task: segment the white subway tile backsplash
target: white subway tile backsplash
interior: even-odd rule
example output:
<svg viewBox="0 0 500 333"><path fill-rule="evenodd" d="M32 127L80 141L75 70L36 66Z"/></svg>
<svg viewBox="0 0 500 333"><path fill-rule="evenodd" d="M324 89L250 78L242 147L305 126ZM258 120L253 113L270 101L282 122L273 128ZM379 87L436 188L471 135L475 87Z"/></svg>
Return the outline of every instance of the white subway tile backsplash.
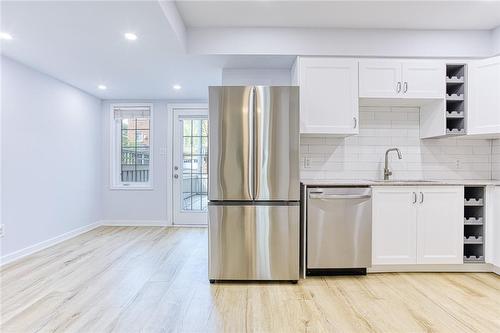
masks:
<svg viewBox="0 0 500 333"><path fill-rule="evenodd" d="M360 135L345 138L329 137L301 137L301 159L309 158L309 169L302 163L301 177L320 179L324 178L343 179L379 179L383 178L384 154L388 148L397 147L402 151L403 160L398 160L395 153L390 154L390 165L394 179L490 179L493 174L493 179L500 179L500 140L467 140L451 138L419 140L419 108L373 107L361 107L359 116L360 122Z"/></svg>
<svg viewBox="0 0 500 333"><path fill-rule="evenodd" d="M492 141L492 178L495 179L500 180L500 139L499 139Z"/></svg>

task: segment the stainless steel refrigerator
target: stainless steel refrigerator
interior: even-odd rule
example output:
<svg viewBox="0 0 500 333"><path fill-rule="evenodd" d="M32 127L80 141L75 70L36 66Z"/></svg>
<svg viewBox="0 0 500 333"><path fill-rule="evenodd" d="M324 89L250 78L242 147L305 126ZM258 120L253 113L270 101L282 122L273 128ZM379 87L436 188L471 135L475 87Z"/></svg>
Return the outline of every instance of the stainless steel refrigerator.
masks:
<svg viewBox="0 0 500 333"><path fill-rule="evenodd" d="M299 280L299 200L300 194L299 165L299 87L251 86L225 86L221 87L209 87L209 182L208 186L209 236L209 282L220 280Z"/></svg>

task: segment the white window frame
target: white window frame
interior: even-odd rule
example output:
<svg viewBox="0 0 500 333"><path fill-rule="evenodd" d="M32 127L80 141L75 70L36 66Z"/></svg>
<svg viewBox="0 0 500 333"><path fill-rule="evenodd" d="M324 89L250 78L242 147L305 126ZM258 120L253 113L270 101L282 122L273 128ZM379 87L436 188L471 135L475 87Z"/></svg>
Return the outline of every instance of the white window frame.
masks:
<svg viewBox="0 0 500 333"><path fill-rule="evenodd" d="M154 136L153 132L154 120L153 121L154 109L152 103L121 103L117 104L111 104L109 116L110 126L110 189L117 190L153 190L153 169L154 151L153 146ZM114 109L120 107L148 107L150 111L149 133L150 139L149 151L150 155L149 160L149 175L148 182L121 182L121 131L118 131L118 127L114 118Z"/></svg>

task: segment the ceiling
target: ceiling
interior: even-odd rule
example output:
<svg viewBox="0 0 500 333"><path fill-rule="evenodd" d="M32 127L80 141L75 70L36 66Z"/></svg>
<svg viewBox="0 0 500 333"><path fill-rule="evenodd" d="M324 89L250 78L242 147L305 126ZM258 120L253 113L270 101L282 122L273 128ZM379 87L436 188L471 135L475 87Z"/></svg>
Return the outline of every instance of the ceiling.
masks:
<svg viewBox="0 0 500 333"><path fill-rule="evenodd" d="M50 2L41 1L37 2L2 2L1 31L8 31L14 36L13 40L2 43L3 53L19 61L102 98L189 98L193 96L205 96L204 87L218 82L220 67L218 63L208 59L185 55L180 45L171 31L157 2ZM136 33L140 38L131 43L123 38L123 34L129 31ZM175 92L171 87L175 84L180 84L185 88ZM101 91L96 88L101 83L109 88L105 91ZM197 82L192 86L187 82Z"/></svg>
<svg viewBox="0 0 500 333"><path fill-rule="evenodd" d="M279 0L271 1L256 0L252 1L209 1L177 0L177 7L187 27L292 27L315 28L337 28L356 29L360 28L377 29L418 29L491 30L500 24L500 1L459 1L455 0L441 1L316 1L283 1Z"/></svg>
<svg viewBox="0 0 500 333"><path fill-rule="evenodd" d="M207 86L221 84L222 68L290 68L294 59L293 55L238 55L191 54L186 51L186 37L181 38L179 33L193 28L214 27L298 27L387 28L489 29L500 24L500 1L449 1L445 3L408 1L399 2L363 1L250 1L178 1L173 3L169 0L115 1L0 1L0 29L13 35L13 40L1 42L1 53L16 60L103 99L182 99L199 100L207 98ZM123 38L124 32L135 32L139 38L131 43ZM179 18L177 27L171 20L176 14ZM102 83L109 88L103 91L96 88ZM166 13L165 2L173 6L166 6L174 12ZM176 84L182 85L182 90L171 89Z"/></svg>

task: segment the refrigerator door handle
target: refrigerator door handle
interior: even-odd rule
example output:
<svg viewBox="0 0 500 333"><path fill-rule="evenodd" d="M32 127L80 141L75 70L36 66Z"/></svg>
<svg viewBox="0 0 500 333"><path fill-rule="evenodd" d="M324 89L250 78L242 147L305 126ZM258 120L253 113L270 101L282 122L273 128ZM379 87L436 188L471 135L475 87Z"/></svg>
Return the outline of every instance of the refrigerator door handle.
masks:
<svg viewBox="0 0 500 333"><path fill-rule="evenodd" d="M257 175L255 175L256 171L256 133L255 135L256 127L255 123L256 119L256 97L255 86L250 91L248 110L248 129L249 133L248 166L247 165L248 175L247 179L248 183L248 187L252 200L255 200L256 194L256 183Z"/></svg>

